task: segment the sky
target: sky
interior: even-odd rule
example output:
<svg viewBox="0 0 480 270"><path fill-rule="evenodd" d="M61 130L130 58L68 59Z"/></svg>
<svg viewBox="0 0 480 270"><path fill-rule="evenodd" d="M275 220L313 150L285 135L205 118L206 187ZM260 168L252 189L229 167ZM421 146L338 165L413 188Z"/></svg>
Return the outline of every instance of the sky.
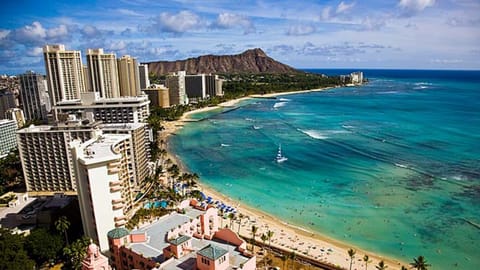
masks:
<svg viewBox="0 0 480 270"><path fill-rule="evenodd" d="M222 55L240 53L248 49L261 48L272 58L296 68L363 68L418 69L480 69L480 0L380 0L325 1L241 0L232 1L220 0L201 1L179 0L128 0L84 1L18 0L3 2L0 13L0 74L18 74L30 69L44 74L42 47L47 44L64 44L68 50L80 50L83 56L88 48L102 48L107 52L114 52L119 57L127 54L138 58L140 62L167 60L178 60L208 54Z"/></svg>

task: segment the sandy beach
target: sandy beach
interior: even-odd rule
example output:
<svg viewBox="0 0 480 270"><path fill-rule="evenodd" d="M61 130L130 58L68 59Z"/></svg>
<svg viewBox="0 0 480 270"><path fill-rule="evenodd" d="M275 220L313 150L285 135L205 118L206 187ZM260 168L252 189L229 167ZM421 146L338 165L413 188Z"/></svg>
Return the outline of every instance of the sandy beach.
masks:
<svg viewBox="0 0 480 270"><path fill-rule="evenodd" d="M368 265L369 269L374 269L380 260L384 260L389 269L400 269L402 265L408 266L408 263L399 261L366 251L349 244L341 242L287 223L257 209L244 205L239 202L227 197L207 186L202 184L200 179L199 186L203 193L212 197L214 201L218 200L237 209L237 218L239 212L245 217L239 221L238 217L233 223L233 230L236 232L240 231L240 235L248 238L252 237L251 230L252 224L259 228L255 238L260 242L260 236L270 230L274 232L271 242L272 246L280 248L289 252L294 251L298 254L309 257L316 260L325 262L348 269L350 265L350 258L347 253L348 249L353 248L356 252L352 268L358 270L365 269L364 255L367 254L370 258ZM171 152L168 148L168 137L174 134L178 129L183 127L188 122L189 116L195 113L208 111L224 107L231 107L244 100L251 98L269 98L291 94L304 93L329 90L329 88L311 90L275 93L262 95L255 95L225 102L213 107L208 107L188 112L183 115L180 120L176 121L163 123L165 129L162 132L161 139L167 142L167 157L177 163L181 170L188 171L180 159ZM230 219L223 219L223 226L230 224Z"/></svg>

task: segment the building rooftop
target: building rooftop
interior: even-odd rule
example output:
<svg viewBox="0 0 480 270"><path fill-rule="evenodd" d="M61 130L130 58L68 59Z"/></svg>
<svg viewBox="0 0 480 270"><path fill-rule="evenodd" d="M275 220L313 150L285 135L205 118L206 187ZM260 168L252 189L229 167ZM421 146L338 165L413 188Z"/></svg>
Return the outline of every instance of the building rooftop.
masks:
<svg viewBox="0 0 480 270"><path fill-rule="evenodd" d="M215 260L228 253L228 250L226 250L222 248L212 244L209 244L209 245L198 251L198 254L202 255L202 256L212 260Z"/></svg>
<svg viewBox="0 0 480 270"><path fill-rule="evenodd" d="M83 154L82 160L84 164L88 164L100 162L104 161L108 161L121 158L121 154L114 153L112 146L126 139L130 139L130 135L126 134L104 134L85 142L85 146Z"/></svg>
<svg viewBox="0 0 480 270"><path fill-rule="evenodd" d="M15 120L4 119L0 119L0 125L1 125L11 122L16 124Z"/></svg>
<svg viewBox="0 0 480 270"><path fill-rule="evenodd" d="M121 228L117 228L113 229L107 233L107 236L110 238L115 239L119 239L128 235L129 235L130 232L125 228L119 227Z"/></svg>
<svg viewBox="0 0 480 270"><path fill-rule="evenodd" d="M191 237L184 235L182 235L180 236L175 239L169 240L169 243L174 245L176 246L180 245L185 242L189 240L190 238L191 240Z"/></svg>

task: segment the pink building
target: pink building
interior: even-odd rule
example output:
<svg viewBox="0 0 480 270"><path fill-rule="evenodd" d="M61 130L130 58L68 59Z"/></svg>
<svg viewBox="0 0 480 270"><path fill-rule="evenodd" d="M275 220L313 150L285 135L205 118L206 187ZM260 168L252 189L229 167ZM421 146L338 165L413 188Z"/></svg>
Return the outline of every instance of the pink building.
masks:
<svg viewBox="0 0 480 270"><path fill-rule="evenodd" d="M100 253L99 248L97 245L92 242L91 243L87 249L87 256L82 262L82 270L111 270L111 268L108 263L108 258Z"/></svg>
<svg viewBox="0 0 480 270"><path fill-rule="evenodd" d="M184 207L179 214L175 212L160 218L152 223L131 232L123 228L112 229L108 234L112 264L117 270L136 269L185 269L214 270L235 269L254 270L256 266L256 257L246 251L246 243L234 232L229 229L219 229L217 209L212 207L205 209L187 206L188 202L181 203Z"/></svg>

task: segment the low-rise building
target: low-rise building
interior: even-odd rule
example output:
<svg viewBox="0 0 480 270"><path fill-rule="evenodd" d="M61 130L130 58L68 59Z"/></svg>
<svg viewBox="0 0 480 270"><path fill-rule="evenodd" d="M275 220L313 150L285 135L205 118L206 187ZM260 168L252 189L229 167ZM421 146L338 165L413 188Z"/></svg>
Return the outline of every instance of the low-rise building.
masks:
<svg viewBox="0 0 480 270"><path fill-rule="evenodd" d="M243 269L255 270L256 260L255 256L246 251L246 243L234 232L227 228L219 229L217 209L213 207L205 208L196 208L188 205L195 205L195 200L190 201L185 201L180 204L180 211L161 217L154 221L130 232L124 228L118 228L111 230L108 234L112 265L116 270L133 269L196 269L206 270Z"/></svg>
<svg viewBox="0 0 480 270"><path fill-rule="evenodd" d="M21 128L25 125L25 121L24 114L22 110L18 108L11 108L5 112L5 115L6 119L13 120L17 123L17 128Z"/></svg>
<svg viewBox="0 0 480 270"><path fill-rule="evenodd" d="M151 107L157 107L166 108L170 107L169 94L169 89L164 86L165 85L161 85L152 84L149 88L141 90L149 97Z"/></svg>

